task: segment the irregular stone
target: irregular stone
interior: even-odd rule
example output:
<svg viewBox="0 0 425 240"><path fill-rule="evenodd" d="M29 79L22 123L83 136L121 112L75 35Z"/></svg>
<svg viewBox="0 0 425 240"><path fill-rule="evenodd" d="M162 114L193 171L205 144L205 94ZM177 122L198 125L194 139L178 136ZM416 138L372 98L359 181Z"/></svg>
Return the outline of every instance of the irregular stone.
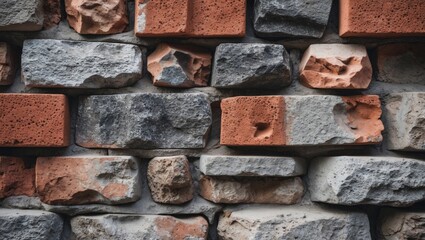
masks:
<svg viewBox="0 0 425 240"><path fill-rule="evenodd" d="M251 206L246 208L233 211L229 210L224 212L220 217L218 225L218 234L220 238L224 240L237 239L243 240L266 239L321 239L325 240L340 239L363 240L371 240L368 217L363 213L338 211L336 210L322 209L318 207L310 206Z"/></svg>
<svg viewBox="0 0 425 240"><path fill-rule="evenodd" d="M43 23L43 0L5 0L1 2L0 15L0 31L37 31L42 29Z"/></svg>
<svg viewBox="0 0 425 240"><path fill-rule="evenodd" d="M378 77L377 80L382 82L406 84L425 84L425 62L425 44L421 43L411 43L407 44L390 44L377 47L377 72Z"/></svg>
<svg viewBox="0 0 425 240"><path fill-rule="evenodd" d="M43 8L44 12L44 16L43 29L49 29L58 25L61 19L61 0L44 0Z"/></svg>
<svg viewBox="0 0 425 240"><path fill-rule="evenodd" d="M1 200L0 205L1 207L6 208L30 209L43 209L42 203L38 197L30 197L23 195L19 195L21 196L11 196Z"/></svg>
<svg viewBox="0 0 425 240"><path fill-rule="evenodd" d="M261 37L306 37L321 38L327 25L332 3L332 0L260 0L256 0L254 8L254 28L257 35Z"/></svg>
<svg viewBox="0 0 425 240"><path fill-rule="evenodd" d="M206 51L182 46L165 44L160 44L152 54L148 58L148 71L153 75L153 83L155 86L170 87L181 87L183 88L207 86L211 71L211 61L212 57L211 54Z"/></svg>
<svg viewBox="0 0 425 240"><path fill-rule="evenodd" d="M0 133L0 147L64 147L70 144L69 122L70 120L67 96L60 94L0 94Z"/></svg>
<svg viewBox="0 0 425 240"><path fill-rule="evenodd" d="M283 177L287 177L303 175L306 173L305 165L305 161L299 158L285 157L252 156L230 156L208 155L202 155L199 164L200 171L207 176L260 176Z"/></svg>
<svg viewBox="0 0 425 240"><path fill-rule="evenodd" d="M361 204L384 205L399 207L412 205L417 202L425 200L425 162L413 159L389 157L374 157L343 156L339 157L331 157L315 159L311 163L309 170L309 190L313 201L323 202L342 205L354 205Z"/></svg>
<svg viewBox="0 0 425 240"><path fill-rule="evenodd" d="M70 26L77 32L81 34L109 34L120 33L124 31L128 23L127 10L127 5L126 0L65 0L65 4L67 15L67 19Z"/></svg>
<svg viewBox="0 0 425 240"><path fill-rule="evenodd" d="M297 177L293 178L268 178L246 177L233 178L231 177L212 177L203 175L200 180L200 193L202 197L215 203L264 203L287 204L294 204L300 201L304 192L304 187L301 178Z"/></svg>
<svg viewBox="0 0 425 240"><path fill-rule="evenodd" d="M3 85L9 85L13 83L15 77L16 69L16 62L14 54L10 45L6 43L2 42L0 42L0 86Z"/></svg>
<svg viewBox="0 0 425 240"><path fill-rule="evenodd" d="M35 173L34 169L31 165L27 164L27 167L25 160L21 158L11 157L4 157L0 156L0 199L5 197L22 195L31 196L35 195Z"/></svg>
<svg viewBox="0 0 425 240"><path fill-rule="evenodd" d="M141 78L142 70L142 53L138 46L125 44L98 42L88 42L55 40L48 39L44 40L25 40L22 55L22 72L23 80L26 86L33 87L55 88L59 87L74 88L117 88L131 85Z"/></svg>
<svg viewBox="0 0 425 240"><path fill-rule="evenodd" d="M386 101L386 105L385 107L387 111L386 118L386 122L388 137L388 149L393 150L418 151L425 151L425 96L425 92L405 92L401 93L394 93L389 95Z"/></svg>
<svg viewBox="0 0 425 240"><path fill-rule="evenodd" d="M171 216L149 215L122 215L109 214L97 216L79 216L71 219L71 225L72 231L76 239L124 239L128 240L145 239L174 239L178 240L189 239L207 239L208 227L208 222L202 217L194 217L183 219L179 219Z"/></svg>
<svg viewBox="0 0 425 240"><path fill-rule="evenodd" d="M313 95L311 96L267 96L233 97L222 100L221 105L222 112L221 129L221 144L232 146L289 146L312 145L371 144L382 142L382 135L383 125L380 119L381 112L379 97L374 95L341 97L337 96Z"/></svg>
<svg viewBox="0 0 425 240"><path fill-rule="evenodd" d="M389 209L383 209L379 217L380 221L380 235L381 239L395 240L420 239L425 239L425 212L416 212L397 210L387 208Z"/></svg>
<svg viewBox="0 0 425 240"><path fill-rule="evenodd" d="M335 89L367 89L372 79L372 67L365 47L361 45L347 44L311 44L305 53L300 64L300 82L310 88Z"/></svg>
<svg viewBox="0 0 425 240"><path fill-rule="evenodd" d="M393 0L378 0L374 1L362 0L340 0L340 9L339 34L343 37L390 37L413 36L425 36L425 15L421 13L425 12L425 6L422 0L410 0L408 3L403 1Z"/></svg>
<svg viewBox="0 0 425 240"><path fill-rule="evenodd" d="M42 202L50 204L63 204L67 205L74 204L97 203L108 204L119 204L137 201L140 197L141 191L141 185L139 173L138 160L132 157L120 156L103 156L99 157L42 157L37 159L36 170L36 188Z"/></svg>
<svg viewBox="0 0 425 240"><path fill-rule="evenodd" d="M210 104L206 94L200 93L166 94L144 93L138 94L128 94L93 96L81 98L79 106L79 117L77 122L76 141L80 146L91 148L141 148L145 149L156 148L203 148L212 121Z"/></svg>
<svg viewBox="0 0 425 240"><path fill-rule="evenodd" d="M171 204L181 204L192 200L193 196L192 175L191 175L189 162L185 156L173 156L171 157L156 157L149 162L148 170L147 174L149 187L152 195L152 197L155 202Z"/></svg>
<svg viewBox="0 0 425 240"><path fill-rule="evenodd" d="M33 239L46 240L59 240L61 237L63 226L63 221L60 216L54 213L37 210L27 210L5 209L0 209L0 239L27 240Z"/></svg>
<svg viewBox="0 0 425 240"><path fill-rule="evenodd" d="M241 88L270 89L281 88L290 85L291 79L289 56L283 45L271 44L243 43L225 43L218 46L215 53L214 66L211 86L219 88Z"/></svg>

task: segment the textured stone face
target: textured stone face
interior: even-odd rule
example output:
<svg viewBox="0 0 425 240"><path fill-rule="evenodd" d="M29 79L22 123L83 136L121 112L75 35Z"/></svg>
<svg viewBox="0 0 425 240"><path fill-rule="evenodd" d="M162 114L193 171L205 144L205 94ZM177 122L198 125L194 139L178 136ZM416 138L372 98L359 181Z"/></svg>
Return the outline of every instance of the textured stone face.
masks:
<svg viewBox="0 0 425 240"><path fill-rule="evenodd" d="M352 96L348 97L311 95L313 96L271 96L237 97L224 99L221 103L222 112L221 133L221 144L233 146L281 146L314 145L367 144L380 143L382 139L383 124L380 120L381 112L379 97L374 95L364 96Z"/></svg>
<svg viewBox="0 0 425 240"><path fill-rule="evenodd" d="M33 196L35 192L35 174L34 167L30 166L25 166L25 160L21 158L9 157L4 157L0 156L0 199L5 197L23 195L29 196Z"/></svg>
<svg viewBox="0 0 425 240"><path fill-rule="evenodd" d="M385 106L387 110L386 119L386 123L388 135L388 148L392 150L423 151L425 151L425 93L421 92L408 92L404 93L394 93L389 95Z"/></svg>
<svg viewBox="0 0 425 240"><path fill-rule="evenodd" d="M122 32L128 24L126 0L66 0L65 2L68 22L71 27L81 34L110 34Z"/></svg>
<svg viewBox="0 0 425 240"><path fill-rule="evenodd" d="M344 44L312 44L306 51L300 64L300 78L302 83L308 87L315 88L320 88L327 89L331 88L340 89L366 89L369 85L372 79L372 67L365 47L360 45Z"/></svg>
<svg viewBox="0 0 425 240"><path fill-rule="evenodd" d="M394 0L378 0L374 1L362 0L340 0L340 21L339 25L340 29L340 36L345 37L388 37L411 36L425 36L425 15L421 13L425 13L425 6L422 0L410 0L409 2Z"/></svg>
<svg viewBox="0 0 425 240"><path fill-rule="evenodd" d="M44 0L43 8L44 12L44 18L43 27L44 29L48 29L58 25L61 19L61 0Z"/></svg>
<svg viewBox="0 0 425 240"><path fill-rule="evenodd" d="M50 240L60 240L63 227L63 221L60 216L54 213L36 210L27 210L5 209L0 209L0 239L27 240L31 239Z"/></svg>
<svg viewBox="0 0 425 240"><path fill-rule="evenodd" d="M352 157L343 156L339 157L318 158L312 161L309 170L309 190L313 201L344 205L371 204L375 205L402 206L407 206L425 200L425 162L413 159L388 157Z"/></svg>
<svg viewBox="0 0 425 240"><path fill-rule="evenodd" d="M64 147L69 145L69 120L68 102L65 95L57 94L0 94L0 147Z"/></svg>
<svg viewBox="0 0 425 240"><path fill-rule="evenodd" d="M208 155L202 155L199 164L200 171L207 176L257 176L286 177L297 176L305 174L306 171L305 166L305 161L299 158L285 157L250 156L230 156Z"/></svg>
<svg viewBox="0 0 425 240"><path fill-rule="evenodd" d="M15 76L16 68L16 63L14 54L10 45L6 43L0 42L0 86L3 85L8 85L12 84Z"/></svg>
<svg viewBox="0 0 425 240"><path fill-rule="evenodd" d="M330 239L371 240L369 229L369 223L367 215L363 213L354 213L331 210L327 210L311 206L252 206L247 208L234 211L225 211L220 217L218 225L218 234L220 239L227 240L235 239L244 240L267 239Z"/></svg>
<svg viewBox="0 0 425 240"><path fill-rule="evenodd" d="M42 29L43 23L43 0L4 0L1 2L0 15L0 31L37 31Z"/></svg>
<svg viewBox="0 0 425 240"><path fill-rule="evenodd" d="M300 201L304 192L304 187L301 178L297 177L293 178L262 178L242 177L238 178L226 177L216 177L202 176L200 180L200 195L206 199L216 203L229 203L233 204L238 203L263 203L286 204L294 204Z"/></svg>
<svg viewBox="0 0 425 240"><path fill-rule="evenodd" d="M425 212L410 212L401 210L389 209L385 209L381 211L379 218L381 220L380 227L380 237L383 239L392 239L396 240L413 239L425 239Z"/></svg>
<svg viewBox="0 0 425 240"><path fill-rule="evenodd" d="M282 45L270 44L262 44L240 43L238 44L228 43L218 45L215 54L211 86L219 88L256 88L273 89L288 86L291 82L291 78L289 56L285 49Z"/></svg>
<svg viewBox="0 0 425 240"><path fill-rule="evenodd" d="M152 54L148 58L148 71L153 75L153 83L155 86L172 87L182 87L182 88L207 86L211 71L211 61L212 57L211 54L203 50L192 49L188 47L164 44L160 44Z"/></svg>
<svg viewBox="0 0 425 240"><path fill-rule="evenodd" d="M391 83L412 84L425 84L425 44L417 43L419 44L410 43L408 44L390 44L381 46L377 48L377 61L378 81L381 81Z"/></svg>
<svg viewBox="0 0 425 240"><path fill-rule="evenodd" d="M208 223L203 217L196 217L180 219L169 216L149 215L119 215L107 214L109 215L91 216L79 216L71 219L71 225L73 233L77 239L124 239L128 240L149 239L179 240L190 239L207 239L208 227Z"/></svg>
<svg viewBox="0 0 425 240"><path fill-rule="evenodd" d="M210 105L206 94L199 93L165 94L145 93L147 94L128 94L93 96L80 99L79 110L79 117L77 122L76 143L84 147L95 148L141 148L145 149L156 148L204 148L205 140L212 122Z"/></svg>
<svg viewBox="0 0 425 240"><path fill-rule="evenodd" d="M264 37L309 37L320 38L322 35L327 25L332 3L332 0L255 0L254 19L254 28L257 35Z"/></svg>
<svg viewBox="0 0 425 240"><path fill-rule="evenodd" d="M22 72L23 80L26 86L33 87L55 88L55 87L78 88L105 88L110 87L115 88L127 86L133 84L141 77L142 71L142 53L138 46L125 44L96 42L87 42L56 40L25 40L22 55Z"/></svg>
<svg viewBox="0 0 425 240"><path fill-rule="evenodd" d="M149 162L147 175L148 179L148 182L152 197L155 202L170 204L181 204L192 200L193 196L192 178L190 170L189 162L185 156L174 156L170 157L156 157Z"/></svg>
<svg viewBox="0 0 425 240"><path fill-rule="evenodd" d="M141 188L141 183L139 173L138 161L132 157L125 157L106 156L102 157L54 157L46 158L42 157L37 159L36 170L36 183L37 191L42 201L49 204L60 204L64 205L77 204L97 203L106 204L119 204L133 202L140 198Z"/></svg>

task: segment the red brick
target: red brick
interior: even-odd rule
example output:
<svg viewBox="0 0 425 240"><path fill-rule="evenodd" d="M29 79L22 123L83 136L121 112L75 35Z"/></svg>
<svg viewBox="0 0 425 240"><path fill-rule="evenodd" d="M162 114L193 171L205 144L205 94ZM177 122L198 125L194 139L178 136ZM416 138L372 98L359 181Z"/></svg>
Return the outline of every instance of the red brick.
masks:
<svg viewBox="0 0 425 240"><path fill-rule="evenodd" d="M43 28L45 29L49 29L58 25L61 19L61 0L45 0L43 4L44 15Z"/></svg>
<svg viewBox="0 0 425 240"><path fill-rule="evenodd" d="M70 120L69 113L68 101L65 95L59 94L0 94L0 147L63 147L69 145L69 132L70 128L69 123Z"/></svg>
<svg viewBox="0 0 425 240"><path fill-rule="evenodd" d="M17 196L21 195L32 196L35 194L35 171L33 166L25 164L25 160L21 158L9 157L0 157L0 198L12 196Z"/></svg>
<svg viewBox="0 0 425 240"><path fill-rule="evenodd" d="M6 43L0 42L0 85L8 85L12 84L15 76L16 68L16 59L10 45Z"/></svg>
<svg viewBox="0 0 425 240"><path fill-rule="evenodd" d="M411 36L425 36L425 5L423 0L409 0L405 1L395 0L340 0L340 36L345 37L388 37Z"/></svg>

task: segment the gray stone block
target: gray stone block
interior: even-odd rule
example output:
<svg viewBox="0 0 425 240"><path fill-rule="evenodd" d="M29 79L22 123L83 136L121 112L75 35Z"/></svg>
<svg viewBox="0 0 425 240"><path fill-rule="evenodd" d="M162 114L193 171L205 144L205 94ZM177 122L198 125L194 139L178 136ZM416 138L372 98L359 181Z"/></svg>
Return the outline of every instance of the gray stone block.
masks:
<svg viewBox="0 0 425 240"><path fill-rule="evenodd" d="M42 29L44 19L43 8L43 0L2 0L0 8L0 31L37 31Z"/></svg>

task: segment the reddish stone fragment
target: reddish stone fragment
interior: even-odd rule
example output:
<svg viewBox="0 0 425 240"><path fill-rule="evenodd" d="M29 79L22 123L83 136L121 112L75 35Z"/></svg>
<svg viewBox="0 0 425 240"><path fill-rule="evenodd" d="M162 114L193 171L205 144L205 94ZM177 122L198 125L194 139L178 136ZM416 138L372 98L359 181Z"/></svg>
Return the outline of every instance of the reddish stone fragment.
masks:
<svg viewBox="0 0 425 240"><path fill-rule="evenodd" d="M15 76L16 68L16 63L14 54L10 45L6 43L2 42L0 42L0 85L8 85L12 84Z"/></svg>
<svg viewBox="0 0 425 240"><path fill-rule="evenodd" d="M21 195L32 196L35 194L35 169L31 165L25 166L25 160L21 158L9 157L0 157L0 198L3 198L11 196L17 196Z"/></svg>
<svg viewBox="0 0 425 240"><path fill-rule="evenodd" d="M61 19L61 6L60 0L45 0L43 5L44 15L43 29L48 29L58 25Z"/></svg>

